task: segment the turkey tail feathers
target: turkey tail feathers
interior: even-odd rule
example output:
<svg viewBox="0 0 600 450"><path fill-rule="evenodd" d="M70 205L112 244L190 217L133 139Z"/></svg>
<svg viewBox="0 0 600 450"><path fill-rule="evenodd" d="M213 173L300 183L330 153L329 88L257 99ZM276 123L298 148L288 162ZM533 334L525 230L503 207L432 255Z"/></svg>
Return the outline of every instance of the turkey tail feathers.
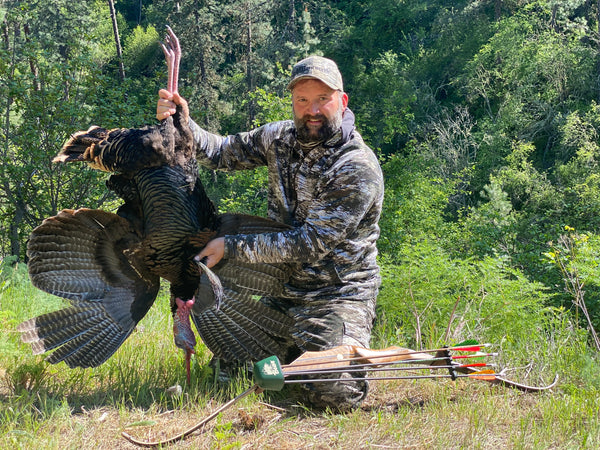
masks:
<svg viewBox="0 0 600 450"><path fill-rule="evenodd" d="M63 361L70 367L96 367L108 359L121 345L134 329L124 330L108 317L98 306L91 305L87 307L74 306L39 316L22 323L16 329L23 333L21 337L23 342L30 343L34 354L41 354L51 350L57 349L47 357L47 361L54 364Z"/></svg>
<svg viewBox="0 0 600 450"><path fill-rule="evenodd" d="M131 333L137 323L147 312L155 300L159 286L158 277L148 273L140 263L126 258L124 250L140 241L126 220L107 212L96 210L62 210L57 216L47 219L33 231L28 242L29 270L32 283L44 291L70 300L73 306L28 320L18 326L23 341L31 344L35 355L54 350L47 360L53 364L64 360L70 367L94 367L108 359Z"/></svg>
<svg viewBox="0 0 600 450"><path fill-rule="evenodd" d="M215 356L230 361L238 361L259 360L272 355L282 355L288 344L289 330L293 322L289 317L265 305L251 296L237 293L226 288L224 301L219 310L210 309L199 315L192 316L198 332L205 343Z"/></svg>

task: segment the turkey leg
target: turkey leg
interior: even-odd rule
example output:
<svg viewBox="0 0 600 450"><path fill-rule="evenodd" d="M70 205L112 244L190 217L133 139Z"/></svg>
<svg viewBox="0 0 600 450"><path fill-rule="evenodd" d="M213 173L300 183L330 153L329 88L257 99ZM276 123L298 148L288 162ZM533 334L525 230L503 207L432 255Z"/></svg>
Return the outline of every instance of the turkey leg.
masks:
<svg viewBox="0 0 600 450"><path fill-rule="evenodd" d="M178 93L178 77L181 54L181 50L178 38L177 37L169 26L167 26L167 34L165 38L165 43L160 43L166 58L168 75L167 90L172 93Z"/></svg>

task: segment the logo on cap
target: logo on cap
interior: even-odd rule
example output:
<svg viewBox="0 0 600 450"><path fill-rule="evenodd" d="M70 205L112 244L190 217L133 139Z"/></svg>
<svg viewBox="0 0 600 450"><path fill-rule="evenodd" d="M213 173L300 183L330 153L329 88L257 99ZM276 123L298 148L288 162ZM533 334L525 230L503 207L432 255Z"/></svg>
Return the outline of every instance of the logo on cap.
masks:
<svg viewBox="0 0 600 450"><path fill-rule="evenodd" d="M327 58L316 56L311 56L300 61L293 67L291 80L287 88L291 90L298 81L311 78L320 80L331 88L337 90L343 91L343 83L341 74L335 62Z"/></svg>

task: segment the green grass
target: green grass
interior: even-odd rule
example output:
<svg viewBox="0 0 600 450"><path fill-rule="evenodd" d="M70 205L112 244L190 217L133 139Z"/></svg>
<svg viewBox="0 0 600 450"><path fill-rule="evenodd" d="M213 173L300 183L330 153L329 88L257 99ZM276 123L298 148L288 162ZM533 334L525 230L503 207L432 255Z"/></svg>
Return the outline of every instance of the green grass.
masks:
<svg viewBox="0 0 600 450"><path fill-rule="evenodd" d="M298 389L249 396L216 418L203 433L196 432L187 440L174 444L174 448L508 448L598 448L600 444L600 373L596 356L586 344L585 332L573 326L566 311L545 311L543 321L534 311L510 317L523 323L487 325L485 330L470 324L469 312L478 308L478 314L490 316L475 297L458 310L455 321L472 335L489 331L495 336L502 336L501 325L511 332L500 341L498 363L516 368L509 377L532 383L550 381L556 372L561 377L559 386L550 392L527 394L473 380L445 381L384 381L371 383L370 395L360 409L346 414L315 411L303 406ZM186 386L182 353L173 345L168 300L165 290L134 333L116 354L100 367L92 369L68 369L64 364L49 365L39 356L32 356L29 346L21 343L14 327L21 321L60 307L62 301L32 288L23 267L3 272L0 308L0 449L38 448L61 449L135 448L120 436L123 430L141 439L166 438L192 426L226 401L250 386L250 381L241 376L229 385L218 384L207 364L211 354L200 344L194 361L191 386ZM389 309L381 309L374 335L373 348L410 343L415 329ZM445 334L447 324L429 324L426 311L420 316L430 333L422 333L425 343L439 344L435 337ZM172 397L166 390L177 383L183 387L183 395ZM414 297L413 312L423 312L426 308ZM390 295L389 290L384 296L384 306Z"/></svg>

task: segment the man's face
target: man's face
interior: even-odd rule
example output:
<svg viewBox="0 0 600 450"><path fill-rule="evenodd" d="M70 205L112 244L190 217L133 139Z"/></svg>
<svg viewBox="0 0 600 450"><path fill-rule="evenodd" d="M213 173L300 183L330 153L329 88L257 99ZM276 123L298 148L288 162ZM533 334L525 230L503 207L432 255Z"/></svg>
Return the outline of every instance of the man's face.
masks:
<svg viewBox="0 0 600 450"><path fill-rule="evenodd" d="M299 140L305 143L326 141L336 133L341 126L343 113L348 103L348 98L345 93L332 89L322 82L315 79L300 80L292 89L292 103L294 118Z"/></svg>

